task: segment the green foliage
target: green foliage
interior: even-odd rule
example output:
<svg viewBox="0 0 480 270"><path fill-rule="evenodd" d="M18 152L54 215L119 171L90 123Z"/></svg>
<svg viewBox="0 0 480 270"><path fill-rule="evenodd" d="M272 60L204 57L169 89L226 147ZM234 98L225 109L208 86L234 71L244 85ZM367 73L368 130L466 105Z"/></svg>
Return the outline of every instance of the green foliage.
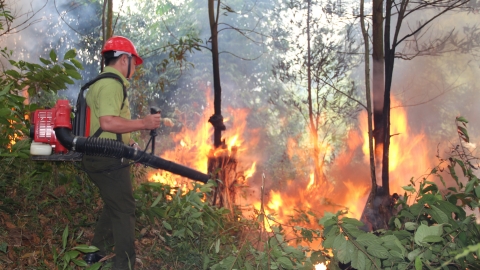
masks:
<svg viewBox="0 0 480 270"><path fill-rule="evenodd" d="M398 214L390 220L390 229L374 232L365 232L358 229L363 225L360 221L343 216L344 212L326 215L319 221L324 228L323 236L324 238L323 247L332 250L334 256L331 260L331 269L336 269L338 263L349 264L356 269L480 269L480 263L477 258L480 239L480 232L475 216L466 214L465 207L477 211L479 202L478 185L478 179L473 173L474 167L472 163L474 159L463 146L462 141L468 142L468 136L465 127L467 121L463 118L457 118L458 134L461 141L452 151L453 155L448 160L441 160L441 164L431 171L430 176L439 178L445 190L440 189L437 184L425 178L418 184L413 182L408 186L404 186L405 194L397 203ZM444 163L457 186L447 188L441 169ZM456 173L457 169L463 172L462 178Z"/></svg>
<svg viewBox="0 0 480 270"><path fill-rule="evenodd" d="M23 61L18 61L8 60L13 68L5 71L0 77L0 156L15 156L23 158L28 158L28 145L24 143L17 145L13 145L28 134L28 120L27 116L41 105L47 105L52 106L56 100L56 93L60 90L65 90L68 84L74 84L73 79L82 79L77 69L82 69L82 65L75 59L76 54L75 50L71 50L66 53L62 62L58 61L56 53L52 50L49 55L49 59L39 58L44 66ZM29 105L24 103L26 97L19 95L20 91L27 89L31 102L36 103ZM5 49L3 55L8 58L9 54Z"/></svg>

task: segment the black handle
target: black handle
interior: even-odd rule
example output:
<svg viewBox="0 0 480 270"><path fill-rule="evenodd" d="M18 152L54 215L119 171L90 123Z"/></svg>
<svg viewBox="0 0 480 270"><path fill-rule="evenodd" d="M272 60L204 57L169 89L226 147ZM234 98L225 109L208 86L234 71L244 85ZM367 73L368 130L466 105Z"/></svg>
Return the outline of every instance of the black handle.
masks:
<svg viewBox="0 0 480 270"><path fill-rule="evenodd" d="M155 155L155 137L157 136L157 132L156 129L154 129L150 131L151 141L152 141L151 150L151 154L154 155ZM152 114L156 114L161 113L161 109L160 109L157 107L150 107L150 113Z"/></svg>

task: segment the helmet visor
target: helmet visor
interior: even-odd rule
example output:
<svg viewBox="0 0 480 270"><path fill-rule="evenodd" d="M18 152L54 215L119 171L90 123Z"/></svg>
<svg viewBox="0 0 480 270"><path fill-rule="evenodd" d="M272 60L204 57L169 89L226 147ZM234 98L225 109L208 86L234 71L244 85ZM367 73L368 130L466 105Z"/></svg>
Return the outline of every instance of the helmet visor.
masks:
<svg viewBox="0 0 480 270"><path fill-rule="evenodd" d="M114 53L114 57L117 57L123 55L121 54L126 54L131 57L132 55L132 54L128 52L122 51L120 51L116 50L118 51L113 51ZM135 65L139 65L143 63L143 60L139 57L137 55L133 55L134 56L133 58L135 61Z"/></svg>

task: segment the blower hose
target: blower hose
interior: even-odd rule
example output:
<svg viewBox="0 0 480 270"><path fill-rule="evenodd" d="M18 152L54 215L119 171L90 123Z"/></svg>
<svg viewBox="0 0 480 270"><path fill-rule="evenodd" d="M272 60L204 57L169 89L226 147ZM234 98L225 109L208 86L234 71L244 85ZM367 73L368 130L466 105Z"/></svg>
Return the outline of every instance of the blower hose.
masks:
<svg viewBox="0 0 480 270"><path fill-rule="evenodd" d="M102 157L122 158L126 158L153 168L165 170L170 172L187 178L205 183L211 178L208 175L187 167L147 153L143 151L127 146L121 142L115 140L95 137L82 137L73 135L69 128L62 127L54 128L56 137L63 146L70 150L86 154L86 155Z"/></svg>

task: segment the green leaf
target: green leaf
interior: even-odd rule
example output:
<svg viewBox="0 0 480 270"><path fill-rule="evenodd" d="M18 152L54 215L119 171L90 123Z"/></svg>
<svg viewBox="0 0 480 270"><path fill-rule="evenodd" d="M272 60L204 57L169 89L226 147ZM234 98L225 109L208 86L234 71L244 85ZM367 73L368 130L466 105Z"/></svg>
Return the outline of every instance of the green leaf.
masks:
<svg viewBox="0 0 480 270"><path fill-rule="evenodd" d="M357 220L357 219L346 217L344 217L341 219L343 223L355 225L354 226L360 227L364 225L364 223L360 221Z"/></svg>
<svg viewBox="0 0 480 270"><path fill-rule="evenodd" d="M51 61L56 62L57 62L57 56L54 50L51 50L49 55L51 60Z"/></svg>
<svg viewBox="0 0 480 270"><path fill-rule="evenodd" d="M421 224L415 233L414 239L416 244L422 246L424 242L424 238L428 236L441 236L443 232L443 226L441 225L428 226L423 224Z"/></svg>
<svg viewBox="0 0 480 270"><path fill-rule="evenodd" d="M350 257L351 254L348 253L348 249L347 246L349 242L342 236L344 235L338 235L334 243L334 249L333 249L335 257L342 263L346 263L350 262L351 258Z"/></svg>
<svg viewBox="0 0 480 270"><path fill-rule="evenodd" d="M344 246L347 240L346 240L344 235L342 234L340 234L336 236L334 241L333 244L333 248L334 250L338 250L343 246Z"/></svg>
<svg viewBox="0 0 480 270"><path fill-rule="evenodd" d="M389 253L387 249L386 248L382 246L377 244L372 244L374 245L369 245L367 248L367 252L377 258L383 259L387 259L389 257Z"/></svg>
<svg viewBox="0 0 480 270"><path fill-rule="evenodd" d="M456 120L460 122L467 123L469 123L467 122L469 121L462 116L458 116L460 117L456 117Z"/></svg>
<svg viewBox="0 0 480 270"><path fill-rule="evenodd" d="M286 257L280 257L275 260L279 263L280 263L283 268L288 269L293 269L293 265L290 259Z"/></svg>
<svg viewBox="0 0 480 270"><path fill-rule="evenodd" d="M94 264L87 268L85 269L88 270L99 270L102 266L102 262L98 262Z"/></svg>
<svg viewBox="0 0 480 270"><path fill-rule="evenodd" d="M328 220L336 218L336 215L332 213L328 212L325 212L324 216L319 220L319 224L323 226L325 226L324 223Z"/></svg>
<svg viewBox="0 0 480 270"><path fill-rule="evenodd" d="M480 185L475 188L475 192L476 196L480 198Z"/></svg>
<svg viewBox="0 0 480 270"><path fill-rule="evenodd" d="M166 221L162 221L163 226L168 230L172 230L172 226L167 222Z"/></svg>
<svg viewBox="0 0 480 270"><path fill-rule="evenodd" d="M382 240L378 237L375 235L370 233L366 233L359 236L356 240L359 244L361 244L366 247L367 247L371 245L380 245L382 244Z"/></svg>
<svg viewBox="0 0 480 270"><path fill-rule="evenodd" d="M40 57L40 60L43 64L48 65L52 64L52 62L46 59Z"/></svg>
<svg viewBox="0 0 480 270"><path fill-rule="evenodd" d="M476 183L478 182L473 179L472 179L468 181L465 189L465 193L471 193L473 191L475 184L478 184Z"/></svg>
<svg viewBox="0 0 480 270"><path fill-rule="evenodd" d="M21 76L20 73L19 73L15 70L9 70L5 71L6 74L11 76L16 79L20 79Z"/></svg>
<svg viewBox="0 0 480 270"><path fill-rule="evenodd" d="M420 256L416 257L415 262L415 269L418 270L422 270L422 262L420 257L418 257Z"/></svg>
<svg viewBox="0 0 480 270"><path fill-rule="evenodd" d="M162 197L162 193L159 193L159 194L155 200L150 207L155 207L160 201Z"/></svg>
<svg viewBox="0 0 480 270"><path fill-rule="evenodd" d="M2 242L0 245L0 252L1 250L4 254L5 253L7 252L7 248L8 246L6 242Z"/></svg>
<svg viewBox="0 0 480 270"><path fill-rule="evenodd" d="M99 250L98 248L94 246L83 245L79 245L75 247L72 249L77 250L83 253L90 253L95 252Z"/></svg>
<svg viewBox="0 0 480 270"><path fill-rule="evenodd" d="M429 236L424 237L422 241L425 242L429 243L433 243L442 242L443 240L443 238L439 236L433 235L427 235Z"/></svg>
<svg viewBox="0 0 480 270"><path fill-rule="evenodd" d="M361 270L365 270L366 261L367 259L364 253L361 251L357 249L353 252L351 265L354 269Z"/></svg>
<svg viewBox="0 0 480 270"><path fill-rule="evenodd" d="M64 58L65 60L73 58L76 56L76 50L74 49L70 49L72 50L67 51L64 56Z"/></svg>
<svg viewBox="0 0 480 270"><path fill-rule="evenodd" d="M75 265L83 267L87 267L88 265L85 261L81 260L73 259L72 257L72 261Z"/></svg>
<svg viewBox="0 0 480 270"><path fill-rule="evenodd" d="M79 69L83 70L84 69L83 66L78 60L74 59L70 59L70 63L71 61L75 66L76 67Z"/></svg>
<svg viewBox="0 0 480 270"><path fill-rule="evenodd" d="M407 257L410 261L414 261L421 253L422 252L421 249L418 248L414 250L407 255Z"/></svg>
<svg viewBox="0 0 480 270"><path fill-rule="evenodd" d="M407 186L403 186L402 188L406 191L411 192L413 192L411 193L416 192L416 190L413 186L409 185Z"/></svg>
<svg viewBox="0 0 480 270"><path fill-rule="evenodd" d="M426 209L426 211L438 224L448 223L449 220L446 214L434 205L430 205L431 209Z"/></svg>
<svg viewBox="0 0 480 270"><path fill-rule="evenodd" d="M64 230L62 237L62 245L63 249L65 249L67 244L68 234L69 234L68 229L68 224Z"/></svg>
<svg viewBox="0 0 480 270"><path fill-rule="evenodd" d="M464 127L458 126L457 125L459 135L460 135L465 142L469 142L469 136L467 131Z"/></svg>

